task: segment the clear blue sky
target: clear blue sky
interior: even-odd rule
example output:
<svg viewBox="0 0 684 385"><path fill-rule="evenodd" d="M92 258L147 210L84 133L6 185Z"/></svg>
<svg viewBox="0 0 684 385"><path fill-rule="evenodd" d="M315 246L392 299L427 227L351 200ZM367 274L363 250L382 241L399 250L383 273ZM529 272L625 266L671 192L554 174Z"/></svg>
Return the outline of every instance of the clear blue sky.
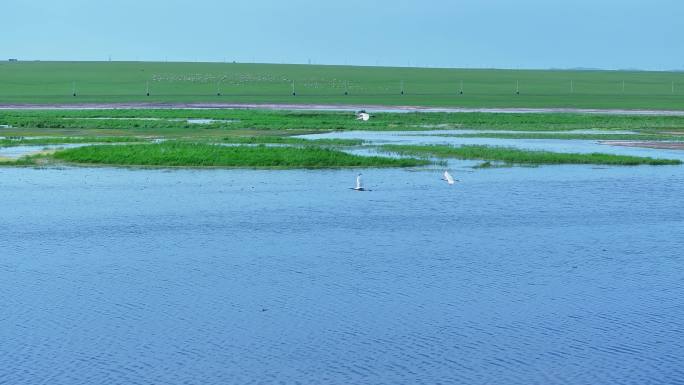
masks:
<svg viewBox="0 0 684 385"><path fill-rule="evenodd" d="M330 64L467 67L528 68L553 68L592 67L611 69L684 69L684 52L681 48L684 35L684 1L678 0L285 0L1 0L0 58L75 60L126 60L245 61Z"/></svg>

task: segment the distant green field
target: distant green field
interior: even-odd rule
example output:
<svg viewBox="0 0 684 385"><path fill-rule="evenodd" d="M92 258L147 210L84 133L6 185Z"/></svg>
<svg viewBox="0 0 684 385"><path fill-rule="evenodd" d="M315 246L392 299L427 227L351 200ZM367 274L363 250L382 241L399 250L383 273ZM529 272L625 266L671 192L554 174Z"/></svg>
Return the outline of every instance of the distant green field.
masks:
<svg viewBox="0 0 684 385"><path fill-rule="evenodd" d="M22 104L157 102L190 103L194 102L395 105L467 107L525 107L536 108L553 107L582 108L661 109L684 110L684 73L672 72L499 70L333 66L220 63L91 62L0 62L0 104ZM293 82L296 96L292 95Z"/></svg>

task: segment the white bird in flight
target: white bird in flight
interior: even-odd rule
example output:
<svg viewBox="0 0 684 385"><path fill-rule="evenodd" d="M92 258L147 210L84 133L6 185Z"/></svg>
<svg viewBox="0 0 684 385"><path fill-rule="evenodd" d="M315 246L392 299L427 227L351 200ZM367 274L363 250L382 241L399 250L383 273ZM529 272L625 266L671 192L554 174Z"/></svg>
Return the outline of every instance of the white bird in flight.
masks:
<svg viewBox="0 0 684 385"><path fill-rule="evenodd" d="M356 186L353 188L352 189L356 191L367 191L367 190L363 188L362 184L361 173L359 173L356 178Z"/></svg>
<svg viewBox="0 0 684 385"><path fill-rule="evenodd" d="M357 120L367 121L370 119L370 115L364 111L361 111L357 113Z"/></svg>
<svg viewBox="0 0 684 385"><path fill-rule="evenodd" d="M443 176L442 180L446 181L449 185L453 185L455 182L456 181L450 174L447 170L445 170Z"/></svg>

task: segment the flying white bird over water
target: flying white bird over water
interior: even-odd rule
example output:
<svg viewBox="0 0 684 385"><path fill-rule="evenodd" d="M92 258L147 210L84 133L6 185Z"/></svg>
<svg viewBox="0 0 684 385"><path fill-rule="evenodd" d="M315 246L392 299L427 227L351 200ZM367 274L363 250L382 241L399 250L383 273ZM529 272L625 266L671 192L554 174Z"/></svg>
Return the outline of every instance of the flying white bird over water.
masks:
<svg viewBox="0 0 684 385"><path fill-rule="evenodd" d="M356 191L368 191L363 188L361 176L363 174L359 173L356 178L356 186L353 188L352 189Z"/></svg>
<svg viewBox="0 0 684 385"><path fill-rule="evenodd" d="M370 115L364 111L361 111L357 113L357 120L367 121L370 119Z"/></svg>
<svg viewBox="0 0 684 385"><path fill-rule="evenodd" d="M443 176L442 180L446 181L449 185L453 185L454 184L456 180L451 176L449 172L445 170Z"/></svg>

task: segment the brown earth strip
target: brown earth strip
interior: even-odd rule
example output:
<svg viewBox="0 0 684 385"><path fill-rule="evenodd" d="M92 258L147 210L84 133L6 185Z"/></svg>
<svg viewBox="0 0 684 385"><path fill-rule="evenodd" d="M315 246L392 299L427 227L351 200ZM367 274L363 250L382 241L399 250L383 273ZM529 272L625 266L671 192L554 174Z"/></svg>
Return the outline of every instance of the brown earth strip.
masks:
<svg viewBox="0 0 684 385"><path fill-rule="evenodd" d="M668 116L684 116L684 111L670 110L637 110L615 109L584 109L560 108L438 108L415 106L350 105L295 104L256 104L222 103L83 103L81 104L0 104L0 110L73 110L96 109L255 109L278 110L328 111L357 111L363 109L374 112L433 112L466 113L470 112L532 114L557 113L612 115Z"/></svg>

